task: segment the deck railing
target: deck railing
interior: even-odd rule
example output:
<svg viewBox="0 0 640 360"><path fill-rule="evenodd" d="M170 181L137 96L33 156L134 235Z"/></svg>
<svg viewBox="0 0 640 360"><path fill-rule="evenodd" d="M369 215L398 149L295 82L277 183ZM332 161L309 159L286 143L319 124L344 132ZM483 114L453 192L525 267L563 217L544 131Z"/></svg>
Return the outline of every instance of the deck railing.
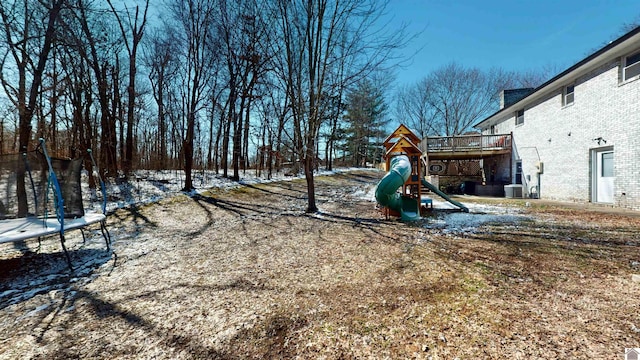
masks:
<svg viewBox="0 0 640 360"><path fill-rule="evenodd" d="M445 152L461 151L500 150L511 149L511 134L495 134L493 135L466 135L454 136L428 137L424 138L420 143L419 147L422 152Z"/></svg>

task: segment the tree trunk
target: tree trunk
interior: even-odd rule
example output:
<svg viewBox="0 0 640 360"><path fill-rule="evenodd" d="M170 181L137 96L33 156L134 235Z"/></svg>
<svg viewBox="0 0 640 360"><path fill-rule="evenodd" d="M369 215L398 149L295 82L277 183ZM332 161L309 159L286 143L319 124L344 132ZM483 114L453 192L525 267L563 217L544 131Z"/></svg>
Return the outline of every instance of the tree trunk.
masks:
<svg viewBox="0 0 640 360"><path fill-rule="evenodd" d="M249 165L249 147L250 115L250 111L252 104L251 89L250 92L249 97L247 101L245 112L244 124L243 145L242 157L243 159L243 165L242 167L245 172Z"/></svg>
<svg viewBox="0 0 640 360"><path fill-rule="evenodd" d="M220 109L220 114L217 134L216 137L214 152L215 171L218 175L221 161L220 150L220 141L224 135L225 129L225 120L224 122L226 112L224 107Z"/></svg>
<svg viewBox="0 0 640 360"><path fill-rule="evenodd" d="M308 147L304 161L304 168L305 176L307 187L308 203L306 211L308 213L314 213L318 211L316 203L315 194L314 171L313 173L315 158L313 146Z"/></svg>
<svg viewBox="0 0 640 360"><path fill-rule="evenodd" d="M29 92L28 103L26 103L26 63L20 63L18 68L19 76L19 130L19 148L21 152L27 151L29 143L31 139L31 124L37 99L41 88L42 77L49 54L54 36L56 22L64 0L57 0L53 5L48 15L47 27L45 31L42 49L38 57L38 62L33 74L31 86ZM18 172L17 177L18 217L26 216L28 209L26 195L24 172ZM27 62L26 44L23 44L22 60ZM3 13L3 21L8 21ZM23 34L27 37L31 34Z"/></svg>
<svg viewBox="0 0 640 360"><path fill-rule="evenodd" d="M232 181L239 181L239 167L241 159L242 153L242 143L243 127L242 110L245 105L245 97L242 95L240 103L240 112L234 112L234 122L233 149L232 158L233 172Z"/></svg>
<svg viewBox="0 0 640 360"><path fill-rule="evenodd" d="M183 148L184 150L184 158L185 184L183 190L187 192L193 190L192 173L193 166L194 144L195 122L195 110L190 110L188 115L187 128L186 135Z"/></svg>

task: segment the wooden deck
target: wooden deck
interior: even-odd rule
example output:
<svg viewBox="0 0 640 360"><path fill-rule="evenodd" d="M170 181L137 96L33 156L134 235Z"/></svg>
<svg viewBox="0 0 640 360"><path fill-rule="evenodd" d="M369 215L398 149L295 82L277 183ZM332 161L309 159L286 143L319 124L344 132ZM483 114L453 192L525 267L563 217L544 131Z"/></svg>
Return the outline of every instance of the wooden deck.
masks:
<svg viewBox="0 0 640 360"><path fill-rule="evenodd" d="M510 153L512 149L512 138L511 134L497 134L495 135L464 135L458 136L426 137L420 142L419 147L424 156L428 156L429 160L448 159L465 159L480 158L497 155Z"/></svg>

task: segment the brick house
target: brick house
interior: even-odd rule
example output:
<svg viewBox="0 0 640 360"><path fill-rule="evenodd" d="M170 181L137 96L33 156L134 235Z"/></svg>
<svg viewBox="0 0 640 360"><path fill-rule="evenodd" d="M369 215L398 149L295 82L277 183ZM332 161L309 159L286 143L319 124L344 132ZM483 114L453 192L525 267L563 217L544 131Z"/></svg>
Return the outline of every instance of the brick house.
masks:
<svg viewBox="0 0 640 360"><path fill-rule="evenodd" d="M640 26L613 41L535 89L521 89L503 92L500 110L475 125L482 135L501 134L512 134L511 155L491 170L512 184L521 184L523 196L568 201L601 203L621 207L640 210Z"/></svg>

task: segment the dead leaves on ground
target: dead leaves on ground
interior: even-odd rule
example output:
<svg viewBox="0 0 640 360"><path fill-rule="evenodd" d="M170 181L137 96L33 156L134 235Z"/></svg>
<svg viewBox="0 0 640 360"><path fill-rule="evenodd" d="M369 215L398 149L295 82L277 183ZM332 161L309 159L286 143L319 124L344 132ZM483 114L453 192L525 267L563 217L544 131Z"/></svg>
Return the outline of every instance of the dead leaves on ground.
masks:
<svg viewBox="0 0 640 360"><path fill-rule="evenodd" d="M0 350L2 357L175 358L330 358L617 358L628 347L640 347L640 319L636 309L640 308L640 284L630 281L632 272L638 273L638 218L571 209L526 207L528 221L485 223L471 233L450 233L428 228L428 223L407 224L385 219L372 202L359 195L371 190L379 173L355 172L316 179L320 213L305 214L306 199L304 181L255 185L233 190L217 191L191 198L184 196L131 212L123 211L110 219L115 229L115 250L122 261L114 268L102 267L90 281L68 284L68 292L38 295L5 308L0 318L2 324Z"/></svg>

